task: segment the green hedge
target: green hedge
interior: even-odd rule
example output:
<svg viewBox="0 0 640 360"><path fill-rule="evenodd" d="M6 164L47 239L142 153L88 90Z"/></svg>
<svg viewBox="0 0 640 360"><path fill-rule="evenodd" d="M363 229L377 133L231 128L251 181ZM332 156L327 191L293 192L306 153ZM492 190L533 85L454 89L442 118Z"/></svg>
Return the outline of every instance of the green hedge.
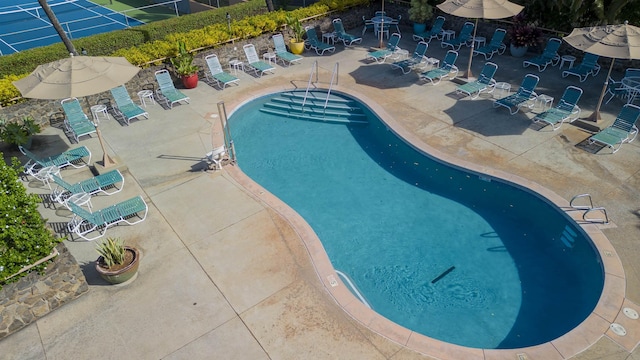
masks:
<svg viewBox="0 0 640 360"><path fill-rule="evenodd" d="M45 226L45 222L39 214L37 207L40 200L36 194L28 194L25 187L19 179L18 175L21 170L20 162L14 156L11 166L7 164L2 153L0 153L0 289L6 278L18 272L24 267L32 264L49 255L60 240L53 235ZM29 273L25 272L11 279L13 281ZM43 268L46 265L38 265Z"/></svg>
<svg viewBox="0 0 640 360"><path fill-rule="evenodd" d="M342 10L349 7L368 4L370 0L324 0L312 5L287 12L283 11L266 12L265 2L261 0L249 0L251 1L226 8L202 12L169 19L140 26L73 40L76 49L86 48L91 56L125 56L132 64L143 66L151 61L174 56L177 52L176 41L183 40L190 50L213 46L234 39L245 39L259 36L263 33L275 31L285 24L286 14L302 19L324 14L333 10ZM10 105L13 99L21 95L11 82L28 75L38 65L64 58L68 56L66 49L61 42L52 45L28 50L22 52L0 57L0 67L3 73L0 79L0 105L5 106ZM226 16L227 11L231 17L232 33L229 34Z"/></svg>

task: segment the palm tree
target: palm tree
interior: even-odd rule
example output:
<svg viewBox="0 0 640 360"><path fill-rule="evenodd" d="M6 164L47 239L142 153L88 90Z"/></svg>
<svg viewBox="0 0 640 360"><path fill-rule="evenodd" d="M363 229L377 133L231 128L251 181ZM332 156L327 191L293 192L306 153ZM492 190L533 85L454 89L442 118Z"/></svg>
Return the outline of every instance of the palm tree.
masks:
<svg viewBox="0 0 640 360"><path fill-rule="evenodd" d="M51 9L46 0L38 0L40 5L49 19L54 28L65 45L69 53L74 55L78 55L78 54L74 46L71 42L62 28L57 18Z"/></svg>

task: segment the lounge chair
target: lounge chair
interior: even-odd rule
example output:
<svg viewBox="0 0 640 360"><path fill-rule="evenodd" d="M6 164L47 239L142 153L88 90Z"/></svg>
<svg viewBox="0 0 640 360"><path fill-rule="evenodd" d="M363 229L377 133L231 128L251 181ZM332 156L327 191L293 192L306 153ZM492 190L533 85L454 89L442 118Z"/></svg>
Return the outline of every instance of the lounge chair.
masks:
<svg viewBox="0 0 640 360"><path fill-rule="evenodd" d="M340 18L337 18L332 21L337 38L340 42L341 40L345 46L349 46L355 43L359 43L362 41L362 37L359 37L346 33L342 22Z"/></svg>
<svg viewBox="0 0 640 360"><path fill-rule="evenodd" d="M69 208L68 201L73 199L72 196L84 193L91 195L102 193L107 195L111 195L121 191L124 186L124 179L121 173L116 169L82 181L72 184L67 182L58 176L54 174L51 177L58 186L56 189L54 189L51 195L52 200L57 202ZM120 184L120 187L115 185Z"/></svg>
<svg viewBox="0 0 640 360"><path fill-rule="evenodd" d="M486 62L477 80L461 85L457 87L456 92L459 93L465 94L471 97L471 99L475 99L479 97L482 92L492 93L494 91L496 82L494 76L498 66L494 63L490 62Z"/></svg>
<svg viewBox="0 0 640 360"><path fill-rule="evenodd" d="M77 98L69 98L61 100L61 105L65 114L65 126L68 132L70 132L77 144L81 136L89 135L97 132L95 124L86 116Z"/></svg>
<svg viewBox="0 0 640 360"><path fill-rule="evenodd" d="M560 60L560 57L557 52L561 44L561 40L556 38L550 38L547 43L543 52L541 55L528 60L523 60L523 67L527 67L530 65L536 66L540 72L544 71L549 64L553 66L557 65Z"/></svg>
<svg viewBox="0 0 640 360"><path fill-rule="evenodd" d="M412 35L414 41L423 41L429 43L433 38L437 38L440 36L445 19L443 16L438 16L435 20L430 30L420 33Z"/></svg>
<svg viewBox="0 0 640 360"><path fill-rule="evenodd" d="M318 37L314 27L309 26L305 28L307 39L304 44L306 47L312 49L319 55L323 55L325 51L334 52L336 47L322 42L321 42Z"/></svg>
<svg viewBox="0 0 640 360"><path fill-rule="evenodd" d="M590 144L596 143L604 145L612 149L613 153L617 152L623 144L633 141L637 135L638 131L636 124L640 115L640 107L632 104L625 104L612 125L591 136L588 140Z"/></svg>
<svg viewBox="0 0 640 360"><path fill-rule="evenodd" d="M424 58L424 54L425 54L428 47L428 43L421 41L417 45L412 57L389 64L394 68L402 69L401 70L403 74L408 74L412 69L414 67L418 65L422 62Z"/></svg>
<svg viewBox="0 0 640 360"><path fill-rule="evenodd" d="M533 107L533 101L537 96L534 90L539 81L539 77L532 74L526 74L518 90L513 94L503 98L494 101L493 106L495 108L502 106L508 108L511 115L515 114L524 106Z"/></svg>
<svg viewBox="0 0 640 360"><path fill-rule="evenodd" d="M595 76L599 73L600 67L597 63L599 56L586 52L580 64L567 70L563 71L562 76L564 78L570 75L578 76L581 83L585 81L589 75Z"/></svg>
<svg viewBox="0 0 640 360"><path fill-rule="evenodd" d="M497 53L502 55L506 49L506 46L503 42L506 34L506 30L499 28L495 30L495 31L488 45L486 45L473 50L473 55L482 54L485 58L485 60L489 60Z"/></svg>
<svg viewBox="0 0 640 360"><path fill-rule="evenodd" d="M448 46L451 46L453 50L458 51L463 44L466 45L472 40L472 35L474 24L470 22L465 22L460 32L459 36L450 40L442 40L441 45L442 49Z"/></svg>
<svg viewBox="0 0 640 360"><path fill-rule="evenodd" d="M429 81L432 85L436 85L444 78L448 78L452 79L456 77L458 73L458 69L455 65L458 55L457 51L449 50L438 68L427 71L420 74L419 77L421 80L425 80Z"/></svg>
<svg viewBox="0 0 640 360"><path fill-rule="evenodd" d="M158 83L159 87L156 92L158 99L162 99L166 102L168 107L172 108L173 104L183 101L189 104L190 98L180 91L175 88L172 78L167 70L163 69L155 72L155 76Z"/></svg>
<svg viewBox="0 0 640 360"><path fill-rule="evenodd" d="M303 59L302 56L296 55L288 51L285 44L284 39L282 34L276 34L272 36L272 38L274 43L275 49L276 58L281 60L283 64L287 64L290 65L294 63L299 63Z"/></svg>
<svg viewBox="0 0 640 360"><path fill-rule="evenodd" d="M222 67L216 54L210 54L205 57L205 61L209 70L209 72L205 71L205 76L209 81L214 82L223 90L227 85L232 84L239 84L239 79L235 76L223 71Z"/></svg>
<svg viewBox="0 0 640 360"><path fill-rule="evenodd" d="M399 50L398 46L401 36L398 32L391 35L391 36L387 44L385 49L374 51L367 54L366 59L372 59L378 63L384 63L386 59L394 55L397 50Z"/></svg>
<svg viewBox="0 0 640 360"><path fill-rule="evenodd" d="M535 116L532 120L537 123L542 122L551 125L554 131L560 128L563 122L572 122L578 118L580 114L580 109L577 104L584 90L574 86L568 86L565 90L562 97L556 106L542 113Z"/></svg>
<svg viewBox="0 0 640 360"><path fill-rule="evenodd" d="M89 241L94 240L103 236L108 228L121 222L131 225L144 221L148 211L148 206L140 196L138 196L130 199L93 212L89 212L73 202L68 202L70 208L73 213L73 217L67 226L69 232ZM92 237L86 236L95 231L99 233ZM135 216L139 218L134 221L130 220Z"/></svg>
<svg viewBox="0 0 640 360"><path fill-rule="evenodd" d="M138 117L143 116L148 119L149 117L148 113L139 106L132 101L127 90L124 85L122 85L117 87L110 90L116 104L113 108L116 114L122 117L128 126L130 124L130 120Z"/></svg>
<svg viewBox="0 0 640 360"><path fill-rule="evenodd" d="M274 73L276 69L271 65L259 59L257 53L253 44L247 44L243 46L243 47L248 63L248 67L254 70L255 74L261 76L267 72Z"/></svg>
<svg viewBox="0 0 640 360"><path fill-rule="evenodd" d="M19 150L30 159L24 166L26 173L30 174L36 172L40 169L55 166L61 169L68 166L71 166L75 168L81 168L88 165L91 159L91 152L84 146L79 147L45 158L38 158L30 151L19 145Z"/></svg>

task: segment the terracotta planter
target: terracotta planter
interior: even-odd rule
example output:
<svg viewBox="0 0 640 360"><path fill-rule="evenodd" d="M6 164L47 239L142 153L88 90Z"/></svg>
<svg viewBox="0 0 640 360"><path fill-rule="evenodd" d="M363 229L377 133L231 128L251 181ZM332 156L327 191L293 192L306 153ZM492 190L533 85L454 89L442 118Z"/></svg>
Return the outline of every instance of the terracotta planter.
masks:
<svg viewBox="0 0 640 360"><path fill-rule="evenodd" d="M187 75L183 75L182 77L182 81L185 88L190 89L197 87L198 79L198 74L196 73L197 74Z"/></svg>
<svg viewBox="0 0 640 360"><path fill-rule="evenodd" d="M304 42L296 42L293 40L291 40L289 45L290 47L291 52L298 55L303 53L304 51Z"/></svg>
<svg viewBox="0 0 640 360"><path fill-rule="evenodd" d="M103 260L102 256L99 257L96 262L96 270L104 280L112 284L120 284L130 280L137 272L138 270L140 259L140 254L137 249L129 247L125 247L126 251L131 255L131 260L128 265L115 269L107 269L102 266Z"/></svg>

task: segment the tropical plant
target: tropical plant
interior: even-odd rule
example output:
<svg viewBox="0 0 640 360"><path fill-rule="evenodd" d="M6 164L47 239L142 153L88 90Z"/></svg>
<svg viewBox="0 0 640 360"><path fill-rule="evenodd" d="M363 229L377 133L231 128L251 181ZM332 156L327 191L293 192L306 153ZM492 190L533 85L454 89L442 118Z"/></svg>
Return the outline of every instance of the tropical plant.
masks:
<svg viewBox="0 0 640 360"><path fill-rule="evenodd" d="M431 18L433 14L433 7L429 4L427 0L411 0L410 7L408 11L410 20L416 23L423 24L427 22Z"/></svg>
<svg viewBox="0 0 640 360"><path fill-rule="evenodd" d="M126 249L124 245L124 241L119 238L108 238L103 242L99 243L96 248L96 250L102 258L102 265L107 268L110 268L116 265L121 265L125 262Z"/></svg>
<svg viewBox="0 0 640 360"><path fill-rule="evenodd" d="M199 68L193 64L194 55L187 50L186 45L184 41L177 41L178 55L170 59L171 62L174 67L175 71L181 76L187 76L192 75L198 72Z"/></svg>
<svg viewBox="0 0 640 360"><path fill-rule="evenodd" d="M513 17L513 25L509 28L509 33L512 45L516 47L526 47L538 45L542 40L542 31L537 27L535 23L529 23L523 13L521 13Z"/></svg>
<svg viewBox="0 0 640 360"><path fill-rule="evenodd" d="M23 145L28 143L31 136L40 132L41 130L40 126L36 123L32 117L28 116L19 121L9 122L5 120L0 120L0 139L7 144L16 145Z"/></svg>
<svg viewBox="0 0 640 360"><path fill-rule="evenodd" d="M19 175L22 171L22 166L16 157L11 158L11 165L7 164L2 153L0 153L0 286L9 277L42 258L48 256L60 240L46 227L46 220L42 218L38 210L40 199L37 194L29 194L23 184L19 179ZM13 277L9 281L14 281L30 272L24 272ZM35 270L40 270L47 266L46 263L33 268Z"/></svg>
<svg viewBox="0 0 640 360"><path fill-rule="evenodd" d="M298 18L291 16L287 15L285 20L288 27L291 31L293 35L295 42L302 42L303 40L303 36L305 35L305 31L301 23Z"/></svg>

